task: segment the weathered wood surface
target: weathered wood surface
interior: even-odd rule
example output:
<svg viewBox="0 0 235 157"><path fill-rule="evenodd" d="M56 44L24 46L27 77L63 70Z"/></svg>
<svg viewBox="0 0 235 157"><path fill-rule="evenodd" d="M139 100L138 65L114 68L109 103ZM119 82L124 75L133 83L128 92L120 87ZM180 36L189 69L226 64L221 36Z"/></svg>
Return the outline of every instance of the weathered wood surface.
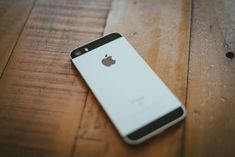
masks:
<svg viewBox="0 0 235 157"><path fill-rule="evenodd" d="M34 0L9 1L0 0L0 7L0 70L1 74L0 85L0 157L116 157L144 156L175 157L208 157L235 156L233 148L235 144L235 106L235 70L234 59L229 59L224 56L227 51L235 52L235 0L229 0L194 0L192 7L192 24L190 19L191 15L191 0L112 0L60 0ZM85 83L70 62L69 55L70 51L81 45L110 32L120 32L128 39L146 61L187 107L188 113L185 126L183 122L142 144L134 147L124 144L117 132ZM190 25L191 23L191 38L190 36ZM16 27L11 27L12 23Z"/></svg>
<svg viewBox="0 0 235 157"><path fill-rule="evenodd" d="M29 15L34 3L34 0L4 0L6 1L2 0L0 2L0 52L0 78L2 74L10 56L12 51L13 50L18 38Z"/></svg>
<svg viewBox="0 0 235 157"><path fill-rule="evenodd" d="M180 99L185 104L188 63L188 51L191 8L190 1L186 0L181 1L165 0L151 0L147 1L137 0L132 0L128 1L122 0L114 0L111 9L107 22L104 34L107 34L111 32L119 32L127 37L140 54ZM124 157L135 156L162 156L160 157L169 156L181 156L183 133L183 123L180 124L147 142L137 147L131 147L123 143L122 140L103 111L91 92L89 92L79 132L79 138L84 139L90 139L106 143L106 148L103 156L120 156Z"/></svg>
<svg viewBox="0 0 235 157"><path fill-rule="evenodd" d="M195 0L193 4L193 11L190 55L188 95L187 105L188 115L186 122L185 139L185 156L196 157L210 157L235 156L235 152L234 148L235 144L235 64L235 60L226 58L225 53L228 51L235 51L235 0L226 0L222 1L218 0L213 1L207 0Z"/></svg>
<svg viewBox="0 0 235 157"><path fill-rule="evenodd" d="M65 157L70 156L74 149L77 131L88 91L87 87L71 63L69 56L70 51L85 42L87 42L102 35L110 2L106 1L84 0L79 1L49 0L38 0L35 5L8 63L0 82L0 157L14 156L27 157Z"/></svg>

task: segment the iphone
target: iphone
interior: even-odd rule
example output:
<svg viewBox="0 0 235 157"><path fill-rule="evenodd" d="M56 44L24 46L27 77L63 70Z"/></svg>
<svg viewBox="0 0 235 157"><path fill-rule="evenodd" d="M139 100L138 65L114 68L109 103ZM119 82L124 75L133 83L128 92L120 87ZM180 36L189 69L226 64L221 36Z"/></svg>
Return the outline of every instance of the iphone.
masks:
<svg viewBox="0 0 235 157"><path fill-rule="evenodd" d="M185 108L177 98L157 75L148 65L131 45L124 36L118 33L112 33L76 49L71 52L71 60L89 87L92 91L104 110L107 114L122 137L128 144L138 144L172 126L184 118L186 114Z"/></svg>

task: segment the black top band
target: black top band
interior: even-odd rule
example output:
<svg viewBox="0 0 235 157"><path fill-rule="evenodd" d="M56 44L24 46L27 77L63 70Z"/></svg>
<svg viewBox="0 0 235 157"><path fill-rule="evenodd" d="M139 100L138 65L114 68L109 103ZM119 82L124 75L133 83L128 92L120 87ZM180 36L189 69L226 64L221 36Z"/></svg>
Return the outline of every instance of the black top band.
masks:
<svg viewBox="0 0 235 157"><path fill-rule="evenodd" d="M76 49L71 52L71 57L72 59L83 54L88 52L92 50L108 43L112 41L121 37L123 36L118 33L113 33L111 34L110 34L94 41L90 43Z"/></svg>

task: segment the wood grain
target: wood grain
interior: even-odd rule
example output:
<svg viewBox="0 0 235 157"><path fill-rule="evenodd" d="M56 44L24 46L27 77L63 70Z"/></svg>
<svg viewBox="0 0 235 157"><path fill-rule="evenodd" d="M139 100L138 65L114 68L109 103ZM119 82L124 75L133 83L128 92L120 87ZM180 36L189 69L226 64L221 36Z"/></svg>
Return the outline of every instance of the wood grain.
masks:
<svg viewBox="0 0 235 157"><path fill-rule="evenodd" d="M146 61L179 98L185 104L188 63L188 51L190 23L190 12L191 2L188 0L176 0L178 1L169 0L165 1L161 0L149 0L149 1L133 0L127 1L123 0L114 0L111 9L107 22L104 34L107 34L111 32L119 32L125 35ZM80 129L79 136L80 139L95 140L101 141L107 144L107 148L103 155L104 156L120 156L124 157L135 156L162 156L181 156L183 132L183 122L162 134L137 147L132 147L123 143L121 138L116 131L96 100L91 92L89 93Z"/></svg>
<svg viewBox="0 0 235 157"><path fill-rule="evenodd" d="M228 51L235 51L235 25L234 21L235 13L235 1L233 0L216 1L204 0L195 0L193 6L193 13L192 30L190 54L190 67L187 107L188 111L188 116L186 124L185 139L185 156L196 157L210 157L235 156L234 146L235 144L235 91L235 60L233 59L226 58L225 53Z"/></svg>
<svg viewBox="0 0 235 157"><path fill-rule="evenodd" d="M0 22L1 20L0 27L0 78L1 76L7 63L13 49L21 32L33 6L34 2L34 0L12 0L2 1L4 0L0 1Z"/></svg>
<svg viewBox="0 0 235 157"><path fill-rule="evenodd" d="M76 148L74 153L74 157L103 157L103 153L104 153L106 148L106 144L103 142L92 140L88 140L78 139L77 141Z"/></svg>
<svg viewBox="0 0 235 157"><path fill-rule="evenodd" d="M35 5L20 37L14 50L0 82L0 157L14 156L35 157L65 157L70 156L76 140L77 132L88 90L84 82L78 73L72 65L69 57L70 51L82 44L102 35L109 7L106 5L110 1L80 0L82 1L70 0L38 0Z"/></svg>
<svg viewBox="0 0 235 157"><path fill-rule="evenodd" d="M189 40L191 6L191 0L113 0L112 7L111 0L37 0L34 5L34 0L11 0L5 1L1 0L0 5L0 110L0 157L93 157L117 157L144 156L149 157L153 156L170 157L182 156L189 157L208 157L235 156L233 148L235 144L235 106L235 66L234 59L226 58L225 53L229 51L235 52L235 24L234 20L235 14L235 0L229 0L197 0L193 0L192 29L191 36ZM185 131L183 131L183 123L177 125L161 134L138 146L130 146L124 143L107 116L102 109L92 93L88 91L87 86L70 62L69 55L70 51L92 40L110 32L119 32L126 36L131 43L146 61L187 107L188 113L186 121ZM110 6L111 8L107 21L106 20ZM191 42L189 57L189 41Z"/></svg>

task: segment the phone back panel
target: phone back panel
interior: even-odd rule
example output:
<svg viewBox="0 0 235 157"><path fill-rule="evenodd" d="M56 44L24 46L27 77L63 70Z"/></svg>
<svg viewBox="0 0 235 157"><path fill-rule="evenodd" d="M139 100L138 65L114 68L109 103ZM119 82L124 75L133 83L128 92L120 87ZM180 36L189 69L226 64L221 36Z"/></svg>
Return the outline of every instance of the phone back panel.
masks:
<svg viewBox="0 0 235 157"><path fill-rule="evenodd" d="M124 136L138 129L152 121L164 115L181 106L180 102L154 72L139 55L124 37L121 37L80 56L76 57L72 60L74 64L100 103L105 111L121 134ZM102 62L106 55L111 56L114 61L115 59L115 64L106 67Z"/></svg>

